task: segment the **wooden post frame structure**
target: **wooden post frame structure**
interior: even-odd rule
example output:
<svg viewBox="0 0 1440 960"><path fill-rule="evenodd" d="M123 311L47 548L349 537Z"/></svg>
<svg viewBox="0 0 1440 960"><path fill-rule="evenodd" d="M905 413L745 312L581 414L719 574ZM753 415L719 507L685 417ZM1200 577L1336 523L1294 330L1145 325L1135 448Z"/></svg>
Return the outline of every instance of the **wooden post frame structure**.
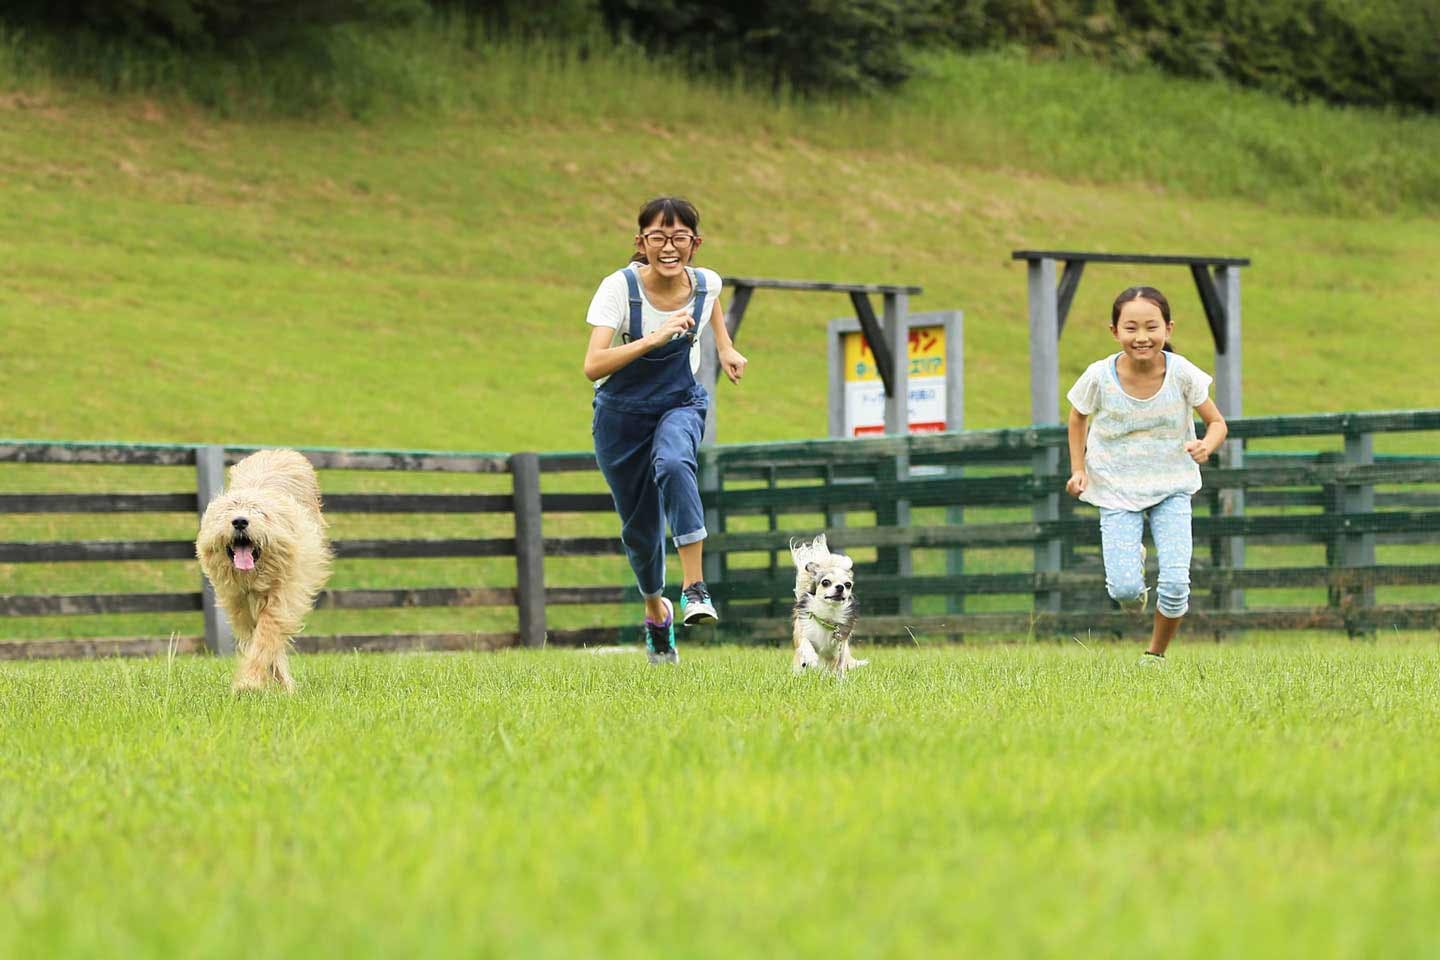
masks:
<svg viewBox="0 0 1440 960"><path fill-rule="evenodd" d="M855 284L745 277L723 277L723 283L733 291L725 320L731 339L735 339L754 291L760 288L802 291L835 292L848 294L879 368L887 397L885 422L887 434L904 435L907 431L908 369L906 364L893 364L892 357L906 357L909 324L907 320L909 296L923 293L922 287L909 285ZM717 404L716 387L719 375L718 355L713 335L709 330L702 337L701 382L711 396L703 442L714 443L716 438ZM869 298L870 293L883 297L883 326L877 318Z"/></svg>
<svg viewBox="0 0 1440 960"><path fill-rule="evenodd" d="M1116 254L1086 251L1016 250L1011 258L1027 262L1028 305L1031 359L1031 423L1038 425L1060 423L1059 341L1086 263L1102 263L1186 266L1192 275L1215 345L1214 375L1216 404L1227 419L1243 417L1241 379L1241 329L1240 268L1251 265L1249 258L1178 255ZM1062 563L1059 541L1036 545L1037 570L1060 571ZM1063 503L1058 492L1035 506L1036 523L1059 520ZM1225 515L1244 515L1244 490L1226 490L1220 504ZM1227 538L1223 546L1229 567L1244 566L1244 538ZM1243 467L1243 445L1237 440L1228 441L1220 453L1224 467ZM1038 452L1034 466L1037 475L1050 475L1058 469L1058 449ZM1061 595L1053 591L1037 598L1037 609L1059 611ZM1243 606L1243 592L1230 590L1220 601L1229 610ZM1057 284L1056 263L1064 264Z"/></svg>
<svg viewBox="0 0 1440 960"><path fill-rule="evenodd" d="M1251 264L1248 258L1175 255L1115 254L1081 251L1013 250L1012 259L1027 261L1031 357L1032 422L1037 424L1060 423L1058 344L1066 319L1087 262L1157 265L1180 265L1190 268L1215 344L1215 389L1217 405L1228 419L1243 416L1241 403L1240 268ZM1056 262L1063 262L1063 271L1057 284L1055 277Z"/></svg>

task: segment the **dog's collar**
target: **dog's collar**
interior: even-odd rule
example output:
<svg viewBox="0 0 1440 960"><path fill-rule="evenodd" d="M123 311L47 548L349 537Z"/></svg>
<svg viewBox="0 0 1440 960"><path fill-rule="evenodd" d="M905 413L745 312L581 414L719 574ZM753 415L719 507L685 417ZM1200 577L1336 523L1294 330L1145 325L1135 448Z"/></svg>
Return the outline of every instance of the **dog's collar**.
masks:
<svg viewBox="0 0 1440 960"><path fill-rule="evenodd" d="M806 611L809 618L823 627L833 631L838 631L842 625L838 623L831 622L817 616L812 612Z"/></svg>

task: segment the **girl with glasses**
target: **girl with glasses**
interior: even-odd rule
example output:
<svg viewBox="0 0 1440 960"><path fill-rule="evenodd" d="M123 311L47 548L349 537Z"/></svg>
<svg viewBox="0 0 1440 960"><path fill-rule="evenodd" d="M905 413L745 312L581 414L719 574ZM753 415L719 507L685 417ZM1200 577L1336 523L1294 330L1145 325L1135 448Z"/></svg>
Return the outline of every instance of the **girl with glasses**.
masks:
<svg viewBox="0 0 1440 960"><path fill-rule="evenodd" d="M645 603L644 638L651 663L677 663L673 604L665 595L665 529L667 522L682 564L681 617L685 626L715 622L717 616L702 577L702 545L706 534L697 479L698 449L703 435L709 396L695 378L700 362L700 335L708 324L713 333L721 368L733 383L738 383L748 362L732 344L720 307L721 279L714 271L690 265L701 243L698 212L688 201L675 197L658 197L641 208L631 263L602 280L586 315L591 331L584 362L585 377L595 382L592 429L598 464L611 490L621 522L621 538Z"/></svg>

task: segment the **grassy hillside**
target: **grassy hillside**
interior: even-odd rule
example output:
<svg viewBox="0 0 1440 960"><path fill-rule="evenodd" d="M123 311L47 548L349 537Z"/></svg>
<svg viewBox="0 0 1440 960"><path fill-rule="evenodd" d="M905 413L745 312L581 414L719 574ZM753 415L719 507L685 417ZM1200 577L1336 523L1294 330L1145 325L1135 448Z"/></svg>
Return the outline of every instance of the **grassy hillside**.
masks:
<svg viewBox="0 0 1440 960"><path fill-rule="evenodd" d="M1008 254L1021 246L1248 255L1255 263L1244 275L1247 413L1440 405L1440 357L1410 348L1440 280L1440 121L1281 105L1227 88L1104 73L1084 65L1029 65L1005 57L935 60L927 77L891 101L833 105L773 104L743 91L672 81L675 74L628 60L546 58L499 46L476 60L413 65L419 108L352 119L227 119L171 99L99 96L12 65L0 104L0 240L0 305L9 335L0 362L4 435L490 449L586 447L589 386L580 374L584 310L599 278L624 260L639 202L659 191L689 194L705 214L705 263L734 274L918 283L926 288L913 307L965 309L969 424L986 427L1027 421L1024 271ZM745 386L722 394L725 440L801 437L823 433L824 322L849 310L843 298L761 293L738 340L754 362ZM1062 345L1065 379L1109 349L1105 311L1118 288L1142 278L1173 294L1180 348L1208 366L1209 336L1186 272L1091 267Z"/></svg>

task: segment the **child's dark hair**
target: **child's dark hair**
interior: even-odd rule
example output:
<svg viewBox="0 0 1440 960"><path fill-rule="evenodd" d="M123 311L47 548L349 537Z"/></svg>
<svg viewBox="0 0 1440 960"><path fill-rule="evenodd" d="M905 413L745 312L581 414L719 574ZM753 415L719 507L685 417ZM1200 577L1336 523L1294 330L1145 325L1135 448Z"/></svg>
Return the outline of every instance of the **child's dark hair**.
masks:
<svg viewBox="0 0 1440 960"><path fill-rule="evenodd" d="M1137 285L1126 288L1118 295L1113 304L1111 326L1116 327L1124 304L1137 300L1144 300L1153 304L1158 308L1167 327L1172 323L1170 306L1165 296L1156 288L1145 285ZM1172 345L1168 339L1163 350L1173 352Z"/></svg>
<svg viewBox="0 0 1440 960"><path fill-rule="evenodd" d="M641 209L637 219L639 232L643 232L646 227L651 225L658 217L662 226L673 226L678 220L696 234L699 234L700 217L694 205L683 198L674 196L661 196L648 201ZM642 252L637 251L632 256L630 262L644 263L648 260Z"/></svg>

